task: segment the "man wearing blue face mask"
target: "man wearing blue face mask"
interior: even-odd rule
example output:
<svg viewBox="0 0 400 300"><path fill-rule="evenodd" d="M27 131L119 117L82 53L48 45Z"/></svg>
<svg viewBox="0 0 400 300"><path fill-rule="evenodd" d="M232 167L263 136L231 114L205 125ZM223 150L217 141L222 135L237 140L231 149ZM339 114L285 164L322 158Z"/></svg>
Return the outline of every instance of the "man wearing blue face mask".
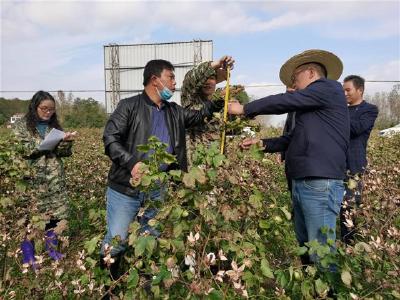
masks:
<svg viewBox="0 0 400 300"><path fill-rule="evenodd" d="M161 91L160 92L157 87L157 90L157 91L161 99L165 101L169 101L173 95L174 92L172 91L167 87L163 84L161 80L159 80L163 87Z"/></svg>
<svg viewBox="0 0 400 300"><path fill-rule="evenodd" d="M111 256L117 260L112 266L111 271L113 277L117 277L118 258L124 252L129 225L137 216L139 210L144 204L144 199L160 200L162 190L153 190L149 195L145 195L130 185L130 179L140 180L140 167L147 154L137 151L137 145L147 144L150 136L155 136L161 141L168 145L167 151L177 157L177 165L163 166L163 170L168 170L172 168L187 170L187 163L185 139L185 129L203 123L205 119L211 117L214 111L219 111L223 105L223 101L209 102L200 110L194 110L186 109L168 100L172 97L176 84L173 65L167 61L158 59L149 61L144 68L144 91L140 94L120 101L116 109L110 117L105 127L103 137L105 152L113 162L108 175L107 204L107 232L101 248L101 257L105 254L104 250L106 244L110 245L113 237L120 236L121 242L111 250ZM142 230L157 236L159 233L148 225L147 221L156 216L156 210L145 212L140 221Z"/></svg>

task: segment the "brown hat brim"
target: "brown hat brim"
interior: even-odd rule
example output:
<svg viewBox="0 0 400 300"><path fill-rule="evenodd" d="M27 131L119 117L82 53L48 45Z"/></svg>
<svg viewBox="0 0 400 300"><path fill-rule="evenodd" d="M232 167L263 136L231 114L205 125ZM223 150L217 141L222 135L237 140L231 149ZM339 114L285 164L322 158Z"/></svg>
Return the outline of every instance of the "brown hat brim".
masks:
<svg viewBox="0 0 400 300"><path fill-rule="evenodd" d="M325 50L311 49L303 52L294 56L287 61L283 64L280 70L280 79L287 87L291 87L293 83L291 79L294 72L298 67L304 64L313 62L318 63L322 65L326 68L327 74L327 79L338 80L342 73L343 69L343 65L340 59L334 54Z"/></svg>

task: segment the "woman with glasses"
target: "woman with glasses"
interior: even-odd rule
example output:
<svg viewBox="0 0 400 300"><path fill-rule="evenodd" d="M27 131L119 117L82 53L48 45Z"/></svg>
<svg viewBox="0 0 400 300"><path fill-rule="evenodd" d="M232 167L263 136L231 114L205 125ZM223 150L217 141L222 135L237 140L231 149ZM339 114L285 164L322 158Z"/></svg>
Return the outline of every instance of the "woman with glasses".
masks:
<svg viewBox="0 0 400 300"><path fill-rule="evenodd" d="M29 106L28 111L22 119L15 123L13 130L16 137L20 142L21 150L21 155L27 160L30 167L30 174L24 178L28 181L32 189L28 204L32 215L42 215L46 221L45 247L50 257L55 260L61 259L62 255L56 249L58 242L54 229L59 221L67 217L68 204L66 192L64 169L61 158L71 156L72 142L76 133L66 132L64 137L53 150L39 150L39 146L45 138L48 133L54 128L63 131L57 118L55 98L47 92L39 91L33 95ZM21 248L23 256L23 262L31 265L35 269L34 244L27 238L21 243ZM40 239L43 237L36 237Z"/></svg>

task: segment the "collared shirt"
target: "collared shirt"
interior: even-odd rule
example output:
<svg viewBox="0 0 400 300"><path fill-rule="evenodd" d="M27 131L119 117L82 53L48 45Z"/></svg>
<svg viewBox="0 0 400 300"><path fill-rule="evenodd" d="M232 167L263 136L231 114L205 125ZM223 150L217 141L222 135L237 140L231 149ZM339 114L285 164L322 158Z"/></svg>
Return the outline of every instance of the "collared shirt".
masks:
<svg viewBox="0 0 400 300"><path fill-rule="evenodd" d="M151 134L152 136L156 136L160 141L168 145L167 150L168 153L172 153L173 151L170 141L170 137L167 126L165 118L165 107L164 103L161 103L161 104L160 108L159 108L155 106L152 108L152 125ZM160 170L165 171L169 167L165 164L160 165Z"/></svg>

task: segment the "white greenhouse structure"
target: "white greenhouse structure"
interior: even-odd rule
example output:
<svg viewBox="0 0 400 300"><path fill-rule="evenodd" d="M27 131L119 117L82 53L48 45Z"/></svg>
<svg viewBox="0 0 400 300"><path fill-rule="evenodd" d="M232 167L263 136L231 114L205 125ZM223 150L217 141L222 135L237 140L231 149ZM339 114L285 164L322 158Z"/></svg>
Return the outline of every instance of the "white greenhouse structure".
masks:
<svg viewBox="0 0 400 300"><path fill-rule="evenodd" d="M180 92L185 74L194 66L204 61L209 61L213 59L213 42L210 40L195 40L188 42L180 42L162 43L146 44L118 45L112 44L104 46L105 97L105 101L107 113L112 113L120 100L137 94L142 92L143 88L143 73L144 67L149 60L156 59L164 59L169 61L174 65L177 85L172 101L180 103Z"/></svg>

